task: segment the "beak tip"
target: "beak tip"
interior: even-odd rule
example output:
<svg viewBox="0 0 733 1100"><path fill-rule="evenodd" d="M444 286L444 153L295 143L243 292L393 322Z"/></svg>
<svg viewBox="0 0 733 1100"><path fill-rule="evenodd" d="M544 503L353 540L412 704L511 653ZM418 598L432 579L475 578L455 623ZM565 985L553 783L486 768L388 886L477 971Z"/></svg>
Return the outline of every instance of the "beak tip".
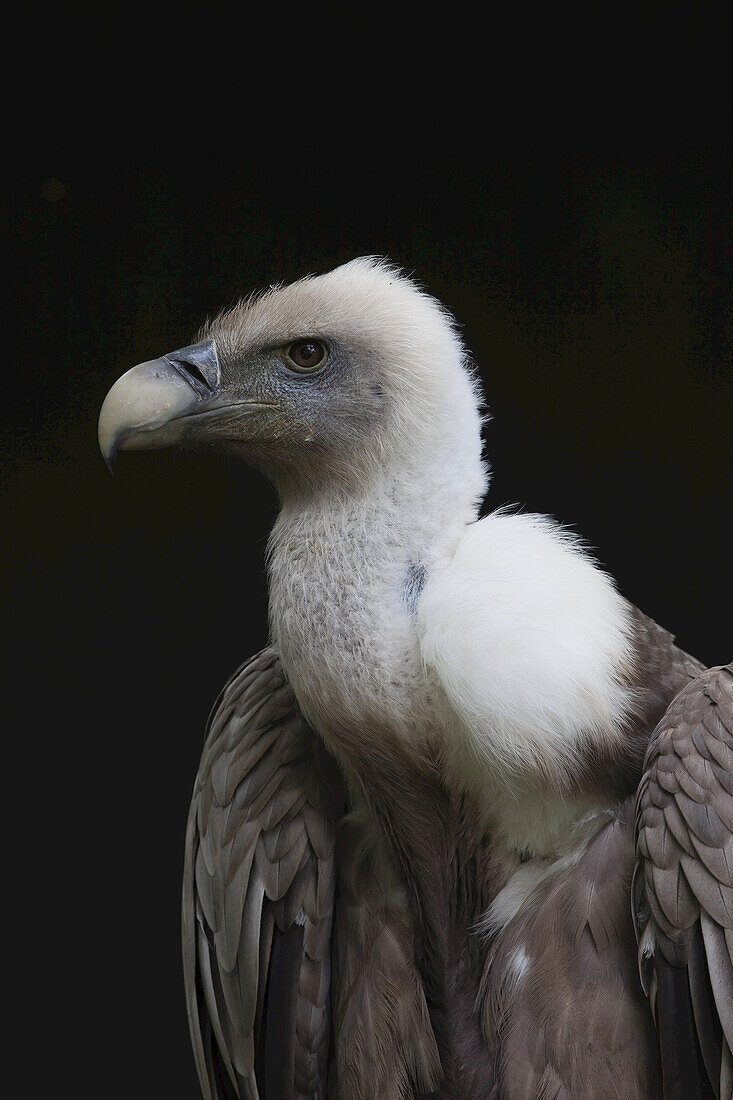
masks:
<svg viewBox="0 0 733 1100"><path fill-rule="evenodd" d="M136 365L121 376L107 393L101 408L98 421L98 440L101 453L111 474L115 473L117 452L122 449L152 449L171 444L171 433L168 427L196 407L202 399L198 389L187 381L179 369L164 357Z"/></svg>

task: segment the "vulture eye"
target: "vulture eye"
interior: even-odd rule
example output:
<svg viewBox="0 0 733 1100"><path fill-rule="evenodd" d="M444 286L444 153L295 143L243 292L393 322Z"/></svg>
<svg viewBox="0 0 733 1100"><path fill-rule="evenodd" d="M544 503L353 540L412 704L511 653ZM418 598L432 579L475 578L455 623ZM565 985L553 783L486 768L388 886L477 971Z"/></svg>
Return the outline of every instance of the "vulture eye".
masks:
<svg viewBox="0 0 733 1100"><path fill-rule="evenodd" d="M326 354L325 346L320 341L313 339L302 339L290 345L287 351L287 355L294 369L300 372L308 372L321 365L325 358Z"/></svg>

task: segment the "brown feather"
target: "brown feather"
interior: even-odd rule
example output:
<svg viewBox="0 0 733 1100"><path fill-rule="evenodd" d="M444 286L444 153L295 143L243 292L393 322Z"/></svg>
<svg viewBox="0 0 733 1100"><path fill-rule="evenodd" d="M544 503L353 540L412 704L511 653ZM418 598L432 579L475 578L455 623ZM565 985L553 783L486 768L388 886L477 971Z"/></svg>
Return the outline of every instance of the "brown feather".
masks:
<svg viewBox="0 0 733 1100"><path fill-rule="evenodd" d="M682 1059L697 1056L682 1049L674 1021L689 1013L688 996L693 1006L692 1026L697 1032L703 1076L706 1072L715 1091L730 1079L729 1050L733 1034L733 776L724 769L733 767L733 670L729 664L705 671L675 697L650 742L637 801L637 857L644 876L636 876L641 888L635 903L638 911L650 913L650 924L643 934L658 953L660 968L665 958L676 970L663 975L668 998L657 1011L666 1014L660 1021L663 1066L669 1079L684 1071ZM689 977L688 985L681 985L676 977L681 971Z"/></svg>
<svg viewBox="0 0 733 1100"><path fill-rule="evenodd" d="M265 650L241 669L226 685L212 713L189 816L183 901L184 969L191 1034L201 1086L207 1100L217 1098L215 1059L219 1058L239 1097L256 1098L255 1064L256 1032L266 1024L265 986L275 923L284 933L303 914L308 955L302 953L295 981L293 1095L326 1096L329 1030L330 942L334 889L333 854L336 820L343 801L337 770L302 718L273 650ZM304 912L305 893L314 899ZM310 841L310 832L318 839L317 852Z"/></svg>
<svg viewBox="0 0 733 1100"><path fill-rule="evenodd" d="M628 801L619 817L610 821L591 841L576 863L558 871L536 888L494 943L489 959L484 1006L484 1031L500 1035L495 1096L500 1097L536 1097L547 1094L568 1097L620 1097L643 1100L658 1094L658 1071L652 1025L634 963L634 931L628 904L633 862L632 802Z"/></svg>

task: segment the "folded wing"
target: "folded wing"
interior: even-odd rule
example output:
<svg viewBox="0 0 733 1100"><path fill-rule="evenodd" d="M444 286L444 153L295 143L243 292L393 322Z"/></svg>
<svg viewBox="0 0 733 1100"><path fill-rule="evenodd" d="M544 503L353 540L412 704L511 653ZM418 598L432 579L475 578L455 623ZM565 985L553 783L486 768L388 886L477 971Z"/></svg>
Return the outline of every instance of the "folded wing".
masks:
<svg viewBox="0 0 733 1100"><path fill-rule="evenodd" d="M334 902L334 851L336 827L344 799L336 766L302 716L273 649L266 649L242 667L227 684L212 712L189 815L183 886L183 948L187 1009L199 1079L206 1100L274 1095L297 1098L326 1096L329 1053L330 942Z"/></svg>
<svg viewBox="0 0 733 1100"><path fill-rule="evenodd" d="M633 902L639 941L639 962L642 981L653 1011L659 1037L665 1100L702 1095L728 1100L733 1096L733 803L733 665L708 669L677 695L657 727L649 746L637 799L637 864L634 879Z"/></svg>

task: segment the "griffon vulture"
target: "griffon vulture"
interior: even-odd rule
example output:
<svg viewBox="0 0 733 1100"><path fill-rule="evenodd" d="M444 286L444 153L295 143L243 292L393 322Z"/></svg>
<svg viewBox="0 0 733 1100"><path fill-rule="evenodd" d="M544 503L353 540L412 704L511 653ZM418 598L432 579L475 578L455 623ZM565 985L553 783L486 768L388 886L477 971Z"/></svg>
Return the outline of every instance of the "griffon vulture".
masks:
<svg viewBox="0 0 733 1100"><path fill-rule="evenodd" d="M439 303L386 260L360 257L326 274L266 290L210 321L192 345L131 369L112 386L99 415L100 448L110 464L118 450L191 445L224 448L264 471L277 489L280 509L268 546L271 641L228 681L212 712L190 809L183 893L184 968L191 1037L205 1098L326 1097L378 1100L419 1096L516 1100L730 1096L733 1091L733 666L707 669L674 645L673 637L625 600L577 539L547 516L501 511L477 519L488 481L481 441L478 385L452 318Z"/></svg>

